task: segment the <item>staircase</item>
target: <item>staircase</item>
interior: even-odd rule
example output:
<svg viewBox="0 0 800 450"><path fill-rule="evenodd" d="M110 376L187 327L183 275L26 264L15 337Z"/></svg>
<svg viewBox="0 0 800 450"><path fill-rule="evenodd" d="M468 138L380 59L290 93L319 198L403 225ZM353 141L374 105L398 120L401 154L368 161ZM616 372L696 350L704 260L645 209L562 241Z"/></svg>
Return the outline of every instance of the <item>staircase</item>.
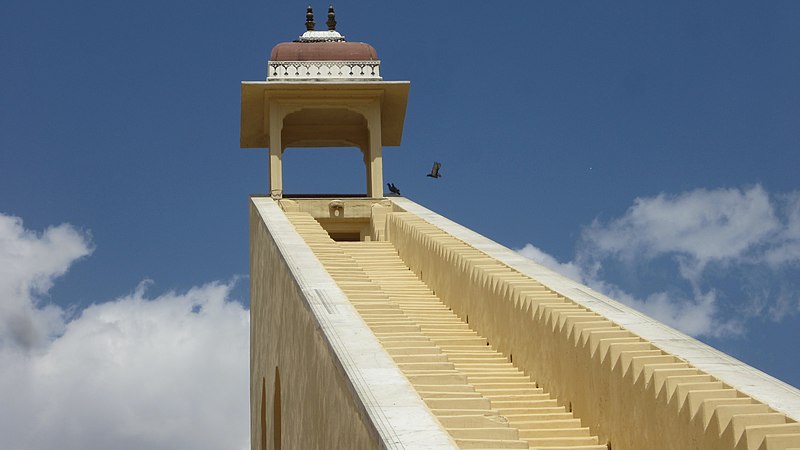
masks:
<svg viewBox="0 0 800 450"><path fill-rule="evenodd" d="M389 242L334 242L321 226L308 213L286 212L287 216L352 303L361 316L443 426L462 449L607 450L590 431L530 379L457 316L407 267Z"/></svg>

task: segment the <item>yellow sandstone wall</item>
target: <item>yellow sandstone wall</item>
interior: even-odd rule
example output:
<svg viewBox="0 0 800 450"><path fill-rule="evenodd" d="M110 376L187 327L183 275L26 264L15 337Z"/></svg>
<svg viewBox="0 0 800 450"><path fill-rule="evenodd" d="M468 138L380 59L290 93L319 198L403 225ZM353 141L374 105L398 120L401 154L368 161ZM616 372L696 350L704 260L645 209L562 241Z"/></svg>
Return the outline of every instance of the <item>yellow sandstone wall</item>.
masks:
<svg viewBox="0 0 800 450"><path fill-rule="evenodd" d="M398 199L395 211L386 217L386 235L407 265L460 317L474 329L560 402L614 450L697 450L735 449L766 450L800 448L800 423L734 388L728 383L697 368L681 357L667 352L623 326L549 288L404 209L411 207L423 210L409 201ZM679 345L686 345L686 354L712 355L713 350L683 335ZM796 402L798 391L759 372L770 390L775 387ZM655 322L636 313L623 311L619 305L621 317L642 318L645 327ZM732 370L756 370L730 358ZM588 295L591 289L573 283L576 294L581 290ZM653 332L663 332L664 325L656 324ZM606 310L615 306L604 300Z"/></svg>
<svg viewBox="0 0 800 450"><path fill-rule="evenodd" d="M614 450L777 450L800 449L800 391L579 284L566 279L404 198L393 198L391 203L319 200L282 204L286 210L309 210L319 221L336 220L351 223L341 230L357 229L364 240L389 240L405 263L448 307L555 398ZM381 448L452 448L453 443L376 339L275 201L255 198L250 204L251 250L251 422L252 449Z"/></svg>
<svg viewBox="0 0 800 450"><path fill-rule="evenodd" d="M251 280L251 446L252 450L273 449L371 449L380 447L374 437L374 433L364 419L364 412L354 399L351 384L344 374L310 309L304 295L257 210L250 202ZM276 408L276 367L280 373L280 406ZM279 420L280 432L275 425Z"/></svg>

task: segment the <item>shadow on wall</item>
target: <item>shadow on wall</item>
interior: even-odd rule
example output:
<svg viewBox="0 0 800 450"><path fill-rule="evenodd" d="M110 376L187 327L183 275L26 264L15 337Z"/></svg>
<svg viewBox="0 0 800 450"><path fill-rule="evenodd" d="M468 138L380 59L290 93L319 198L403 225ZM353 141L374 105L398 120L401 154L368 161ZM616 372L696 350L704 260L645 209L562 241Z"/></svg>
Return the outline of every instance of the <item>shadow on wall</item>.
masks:
<svg viewBox="0 0 800 450"><path fill-rule="evenodd" d="M275 374L275 390L273 398L273 434L274 450L281 450L281 390L280 373L278 368L276 365Z"/></svg>
<svg viewBox="0 0 800 450"><path fill-rule="evenodd" d="M261 440L261 444L260 446L261 450L267 450L266 425L266 384L265 379L266 378L262 377L262 381L260 418Z"/></svg>

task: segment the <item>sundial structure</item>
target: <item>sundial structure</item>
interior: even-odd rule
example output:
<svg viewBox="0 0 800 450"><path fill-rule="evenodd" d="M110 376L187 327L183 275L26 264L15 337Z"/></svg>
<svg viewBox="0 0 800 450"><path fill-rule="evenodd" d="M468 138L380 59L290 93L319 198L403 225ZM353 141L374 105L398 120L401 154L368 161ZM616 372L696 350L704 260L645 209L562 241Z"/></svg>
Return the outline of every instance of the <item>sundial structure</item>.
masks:
<svg viewBox="0 0 800 450"><path fill-rule="evenodd" d="M376 50L366 43L348 42L337 32L333 8L328 9L327 31L317 31L310 6L305 31L296 41L276 44L271 53L266 81L242 82L241 147L269 149L269 191L250 199L251 281L251 449L482 449L669 450L716 449L755 450L800 449L800 391L585 286L557 274L484 237L403 197L383 195L382 147L400 145L410 82L383 80ZM356 146L364 154L366 194L284 193L281 157L289 148Z"/></svg>

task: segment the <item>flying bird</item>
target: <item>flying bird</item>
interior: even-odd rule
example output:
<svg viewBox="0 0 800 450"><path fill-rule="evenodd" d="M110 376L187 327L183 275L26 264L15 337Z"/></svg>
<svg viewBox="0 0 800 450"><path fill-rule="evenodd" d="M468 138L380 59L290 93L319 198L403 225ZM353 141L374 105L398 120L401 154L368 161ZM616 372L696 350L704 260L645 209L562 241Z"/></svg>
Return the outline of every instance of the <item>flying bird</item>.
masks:
<svg viewBox="0 0 800 450"><path fill-rule="evenodd" d="M441 165L439 162L434 162L433 166L431 170L431 173L427 174L428 177L438 178L442 176L439 172Z"/></svg>
<svg viewBox="0 0 800 450"><path fill-rule="evenodd" d="M400 196L401 194L399 188L398 188L392 183L387 183L387 185L391 193L395 195Z"/></svg>

